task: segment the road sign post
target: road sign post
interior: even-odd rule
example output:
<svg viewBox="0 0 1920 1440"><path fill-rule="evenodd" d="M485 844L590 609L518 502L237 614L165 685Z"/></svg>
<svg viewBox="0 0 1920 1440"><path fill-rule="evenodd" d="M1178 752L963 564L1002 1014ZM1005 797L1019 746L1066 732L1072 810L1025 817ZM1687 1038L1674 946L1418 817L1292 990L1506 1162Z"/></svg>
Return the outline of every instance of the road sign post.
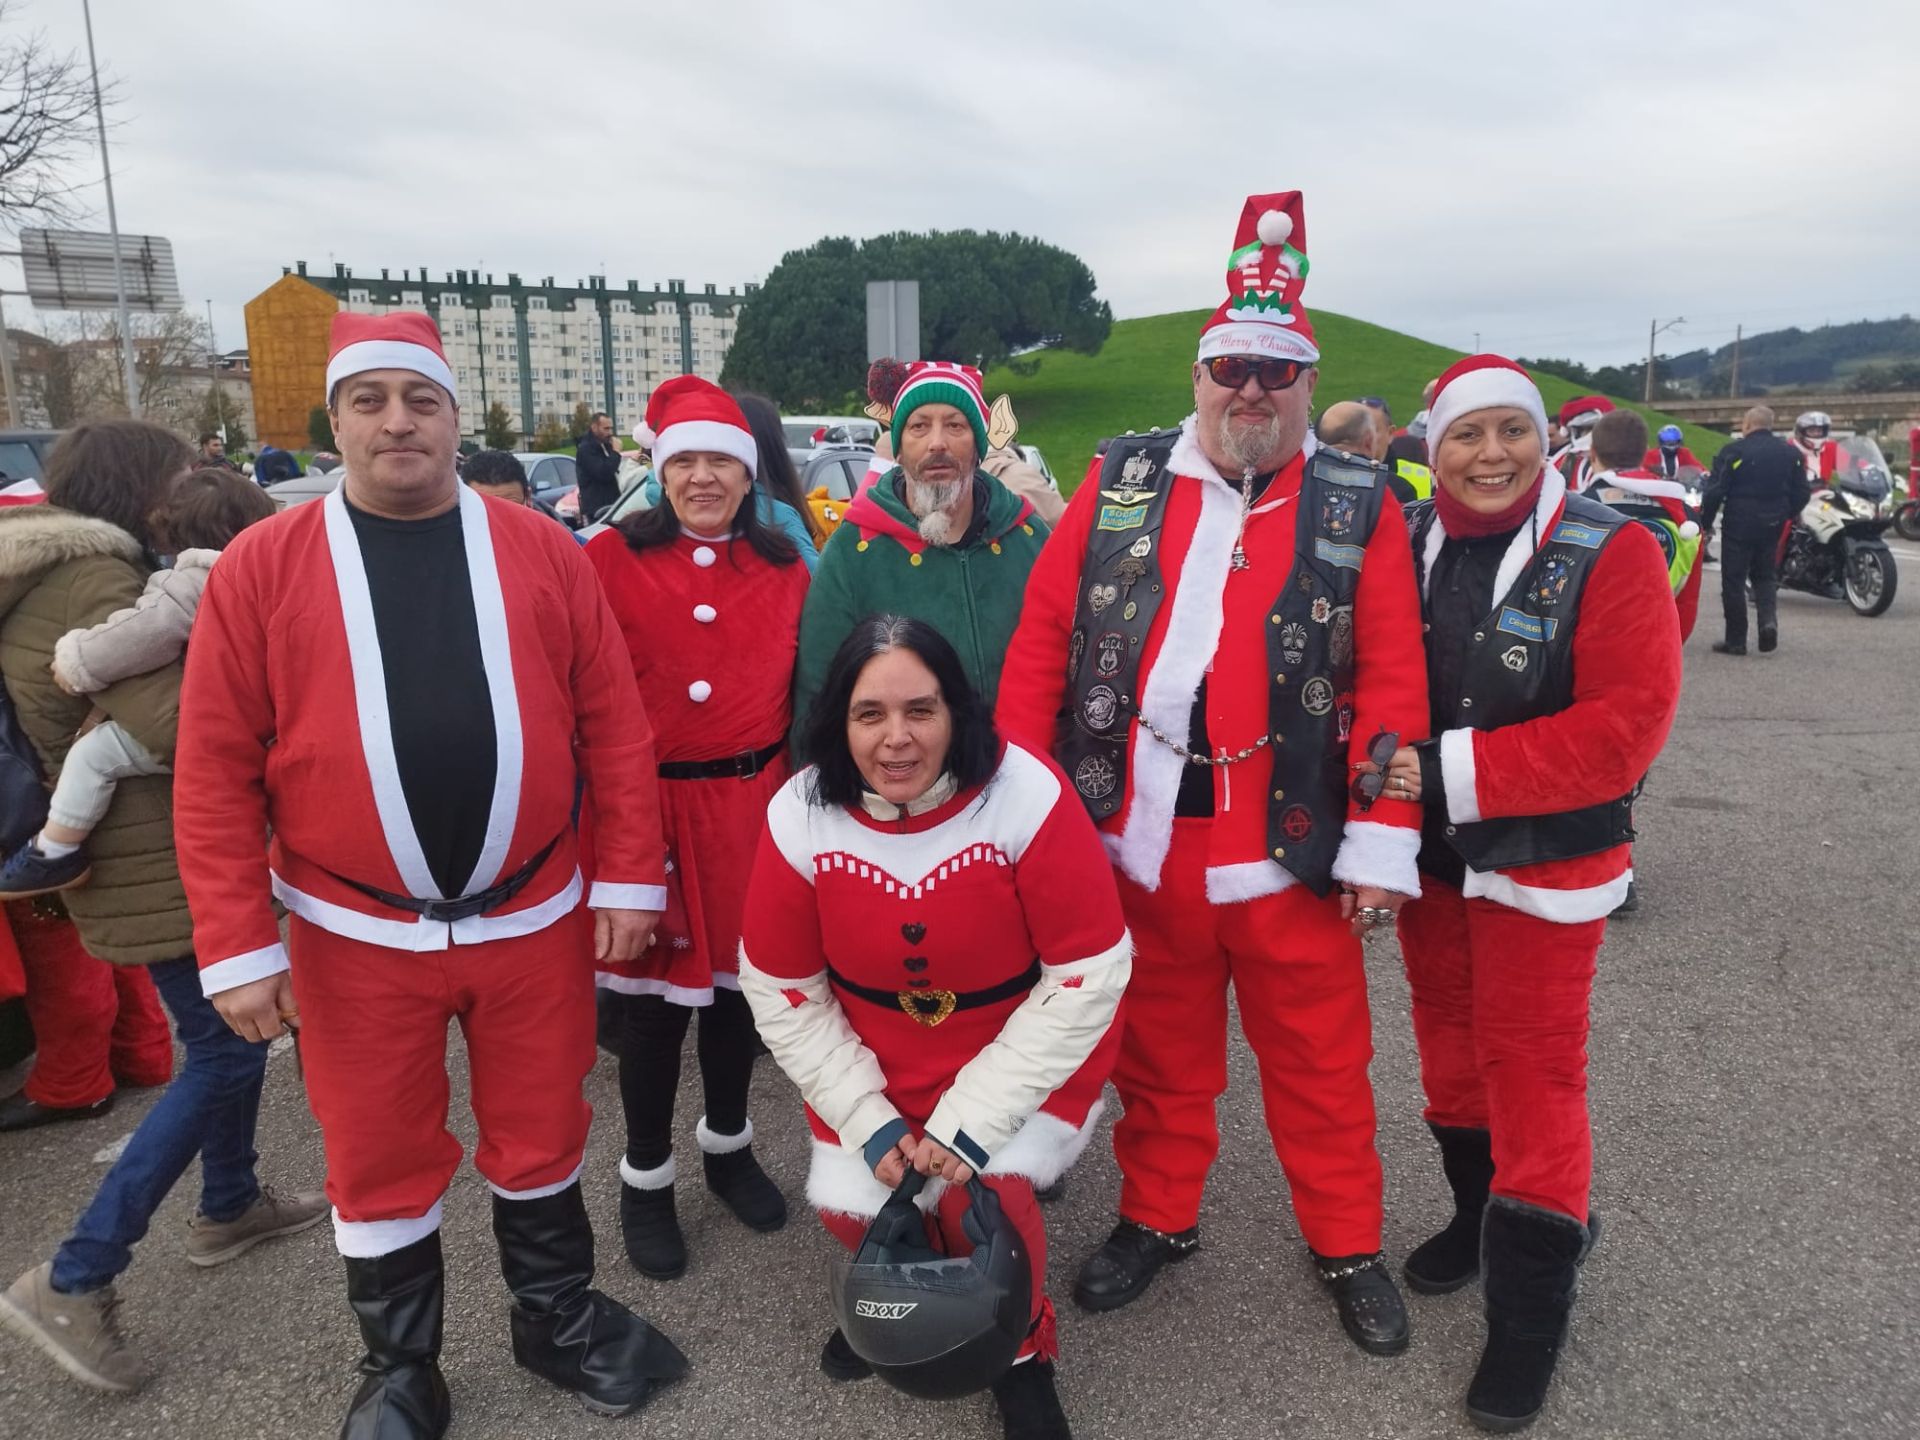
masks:
<svg viewBox="0 0 1920 1440"><path fill-rule="evenodd" d="M921 359L921 342L918 281L910 280L869 281L867 285L867 358L869 363L887 357L908 361Z"/></svg>

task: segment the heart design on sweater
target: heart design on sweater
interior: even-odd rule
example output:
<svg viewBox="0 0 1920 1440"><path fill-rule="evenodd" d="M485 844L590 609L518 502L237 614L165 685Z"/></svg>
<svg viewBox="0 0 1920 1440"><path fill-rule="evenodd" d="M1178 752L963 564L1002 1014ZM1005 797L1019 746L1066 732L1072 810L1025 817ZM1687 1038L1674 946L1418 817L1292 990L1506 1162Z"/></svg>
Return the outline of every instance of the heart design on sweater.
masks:
<svg viewBox="0 0 1920 1440"><path fill-rule="evenodd" d="M916 922L909 922L901 925L901 933L910 945L918 946L924 938L928 930L924 923Z"/></svg>
<svg viewBox="0 0 1920 1440"><path fill-rule="evenodd" d="M922 956L912 956L904 959L902 963L909 972L917 974L924 971L928 968L929 962L927 958Z"/></svg>

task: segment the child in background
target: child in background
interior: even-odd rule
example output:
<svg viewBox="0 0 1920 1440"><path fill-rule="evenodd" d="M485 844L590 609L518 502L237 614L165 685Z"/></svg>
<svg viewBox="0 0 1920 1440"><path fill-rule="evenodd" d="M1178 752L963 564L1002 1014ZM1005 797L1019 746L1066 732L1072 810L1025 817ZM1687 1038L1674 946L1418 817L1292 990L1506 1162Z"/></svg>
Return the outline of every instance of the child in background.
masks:
<svg viewBox="0 0 1920 1440"><path fill-rule="evenodd" d="M153 526L157 544L174 554L174 566L154 572L138 602L95 626L67 633L56 645L53 669L56 682L71 695L94 694L123 679L157 670L182 658L208 573L220 552L242 529L277 512L275 502L253 483L229 469L202 468L185 475L175 484ZM120 779L166 773L168 768L117 723L104 719L85 731L69 750L51 797L48 820L40 833L9 856L0 872L0 902L69 889L85 884L91 869L84 844L109 807Z"/></svg>

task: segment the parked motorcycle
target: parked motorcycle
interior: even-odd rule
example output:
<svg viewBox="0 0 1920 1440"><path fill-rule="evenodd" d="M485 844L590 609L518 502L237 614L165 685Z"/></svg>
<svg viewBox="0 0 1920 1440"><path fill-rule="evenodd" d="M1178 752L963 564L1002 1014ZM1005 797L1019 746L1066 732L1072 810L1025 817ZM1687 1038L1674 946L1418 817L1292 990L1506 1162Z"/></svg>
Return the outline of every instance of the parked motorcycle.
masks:
<svg viewBox="0 0 1920 1440"><path fill-rule="evenodd" d="M1892 604L1898 584L1894 556L1882 537L1894 524L1890 470L1877 444L1869 437L1857 435L1840 439L1838 462L1791 527L1780 569L1780 586L1828 598L1843 598L1856 613L1869 617L1883 614Z"/></svg>

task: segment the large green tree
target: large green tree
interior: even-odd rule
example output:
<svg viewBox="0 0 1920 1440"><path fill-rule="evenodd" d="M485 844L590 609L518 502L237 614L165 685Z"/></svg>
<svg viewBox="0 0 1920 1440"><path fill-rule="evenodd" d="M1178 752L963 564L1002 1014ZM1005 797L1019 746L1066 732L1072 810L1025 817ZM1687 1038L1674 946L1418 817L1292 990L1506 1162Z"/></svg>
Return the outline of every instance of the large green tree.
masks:
<svg viewBox="0 0 1920 1440"><path fill-rule="evenodd" d="M958 231L921 234L898 232L861 242L833 237L784 256L742 314L722 375L723 385L761 390L783 406L800 410L839 405L865 385L866 283L872 280L918 280L923 355L988 367L1023 349L1046 344L1093 354L1104 342L1112 323L1110 306L1095 297L1095 277L1083 261L1062 249L1023 235Z"/></svg>

